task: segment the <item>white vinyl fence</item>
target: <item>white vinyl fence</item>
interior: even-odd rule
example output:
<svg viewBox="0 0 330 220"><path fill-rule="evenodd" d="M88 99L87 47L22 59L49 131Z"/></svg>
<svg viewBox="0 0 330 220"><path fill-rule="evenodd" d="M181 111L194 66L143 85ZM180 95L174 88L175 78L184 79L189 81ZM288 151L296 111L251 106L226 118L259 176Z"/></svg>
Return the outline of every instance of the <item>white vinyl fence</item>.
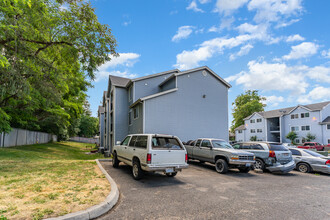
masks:
<svg viewBox="0 0 330 220"><path fill-rule="evenodd" d="M7 133L8 134L2 133L0 133L0 147L8 147L26 145L45 143L52 141L56 142L57 140L57 136L48 133L33 131L26 130L22 129L12 128L11 132Z"/></svg>
<svg viewBox="0 0 330 220"><path fill-rule="evenodd" d="M99 144L99 138L93 138L77 137L70 137L69 140L72 141L80 142L85 143L90 143L95 144L95 143Z"/></svg>

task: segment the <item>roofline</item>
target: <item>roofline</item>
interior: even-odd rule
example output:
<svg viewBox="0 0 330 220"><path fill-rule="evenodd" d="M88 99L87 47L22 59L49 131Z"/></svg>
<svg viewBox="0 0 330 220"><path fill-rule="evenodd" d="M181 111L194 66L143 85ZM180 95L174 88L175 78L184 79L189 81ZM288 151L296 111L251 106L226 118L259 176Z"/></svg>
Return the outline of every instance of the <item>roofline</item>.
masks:
<svg viewBox="0 0 330 220"><path fill-rule="evenodd" d="M257 114L263 118L266 118L258 113L260 112L254 112L254 113L247 117L242 120L248 120L255 114Z"/></svg>
<svg viewBox="0 0 330 220"><path fill-rule="evenodd" d="M175 75L177 74L173 74L170 76L158 85L160 87L170 80L171 79L177 76Z"/></svg>
<svg viewBox="0 0 330 220"><path fill-rule="evenodd" d="M138 104L139 103L149 99L155 98L160 96L165 95L170 93L175 92L179 89L178 88L174 88L174 89L167 90L163 92L158 93L148 96L141 98L140 98L132 104L129 107L131 108Z"/></svg>
<svg viewBox="0 0 330 220"><path fill-rule="evenodd" d="M215 77L229 88L233 87L226 81L218 75L212 70L207 66L204 66L200 67L184 71L180 72L174 75L178 76L193 72L205 69L212 73Z"/></svg>
<svg viewBox="0 0 330 220"><path fill-rule="evenodd" d="M290 114L295 110L300 107L305 109L309 111L313 111L312 110L306 107L301 105L297 105L297 106L292 109L292 110L285 114ZM316 110L314 111L318 111L320 110Z"/></svg>
<svg viewBox="0 0 330 220"><path fill-rule="evenodd" d="M131 79L131 82L134 82L146 79L155 77L159 76L173 72L180 72L180 70L178 69L172 69L174 70L170 70L154 74L141 77L133 79Z"/></svg>

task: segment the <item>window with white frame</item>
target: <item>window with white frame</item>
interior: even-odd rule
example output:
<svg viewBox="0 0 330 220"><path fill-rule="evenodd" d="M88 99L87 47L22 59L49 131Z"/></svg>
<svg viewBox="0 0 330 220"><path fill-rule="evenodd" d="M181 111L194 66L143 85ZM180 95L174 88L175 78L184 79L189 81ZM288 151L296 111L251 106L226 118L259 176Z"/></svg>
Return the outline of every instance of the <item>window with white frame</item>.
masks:
<svg viewBox="0 0 330 220"><path fill-rule="evenodd" d="M238 130L238 133L242 133L242 130Z"/></svg>
<svg viewBox="0 0 330 220"><path fill-rule="evenodd" d="M301 130L304 131L310 131L310 126L308 125L304 126L301 126Z"/></svg>
<svg viewBox="0 0 330 220"><path fill-rule="evenodd" d="M258 124L259 123L262 122L262 119L260 118L256 120Z"/></svg>
<svg viewBox="0 0 330 220"><path fill-rule="evenodd" d="M298 137L296 140L295 138L295 143L299 143L298 144L300 143L300 139Z"/></svg>
<svg viewBox="0 0 330 220"><path fill-rule="evenodd" d="M330 124L327 124L327 130L330 130Z"/></svg>
<svg viewBox="0 0 330 220"><path fill-rule="evenodd" d="M129 111L128 116L128 122L130 126L132 123L132 111Z"/></svg>
<svg viewBox="0 0 330 220"><path fill-rule="evenodd" d="M297 126L292 126L291 129L291 131L295 131L293 132L298 131L299 131L299 127Z"/></svg>
<svg viewBox="0 0 330 220"><path fill-rule="evenodd" d="M255 123L255 119L251 119L250 122L251 123Z"/></svg>
<svg viewBox="0 0 330 220"><path fill-rule="evenodd" d="M262 133L262 129L257 129L257 133Z"/></svg>
<svg viewBox="0 0 330 220"><path fill-rule="evenodd" d="M135 107L133 111L134 113L134 119L137 119L139 116L139 110L138 106L136 107Z"/></svg>
<svg viewBox="0 0 330 220"><path fill-rule="evenodd" d="M250 133L256 133L255 129L250 129Z"/></svg>
<svg viewBox="0 0 330 220"><path fill-rule="evenodd" d="M129 101L131 101L133 97L133 86L130 86L129 88L129 92L128 97L129 95Z"/></svg>
<svg viewBox="0 0 330 220"><path fill-rule="evenodd" d="M297 114L291 114L291 119L295 119L299 118L299 115Z"/></svg>
<svg viewBox="0 0 330 220"><path fill-rule="evenodd" d="M301 118L308 118L309 117L309 113L301 113Z"/></svg>

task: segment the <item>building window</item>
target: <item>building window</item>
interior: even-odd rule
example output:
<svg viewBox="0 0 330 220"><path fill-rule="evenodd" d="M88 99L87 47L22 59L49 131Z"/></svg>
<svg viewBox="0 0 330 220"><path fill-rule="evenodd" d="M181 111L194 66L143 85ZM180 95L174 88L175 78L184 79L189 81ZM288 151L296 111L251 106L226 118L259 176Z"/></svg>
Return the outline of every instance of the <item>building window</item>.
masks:
<svg viewBox="0 0 330 220"><path fill-rule="evenodd" d="M262 129L257 129L257 133L262 133Z"/></svg>
<svg viewBox="0 0 330 220"><path fill-rule="evenodd" d="M131 85L129 88L129 101L131 101L133 97L133 88Z"/></svg>
<svg viewBox="0 0 330 220"><path fill-rule="evenodd" d="M293 126L292 128L291 126L291 131L299 131L299 127L297 126Z"/></svg>
<svg viewBox="0 0 330 220"><path fill-rule="evenodd" d="M292 114L291 117L291 119L295 119L299 118L299 115L297 114Z"/></svg>
<svg viewBox="0 0 330 220"><path fill-rule="evenodd" d="M298 137L296 140L295 138L295 143L299 143L298 144L300 143L300 139Z"/></svg>
<svg viewBox="0 0 330 220"><path fill-rule="evenodd" d="M251 123L255 123L255 119L251 119L250 122Z"/></svg>
<svg viewBox="0 0 330 220"><path fill-rule="evenodd" d="M328 139L328 144L330 144L330 139Z"/></svg>
<svg viewBox="0 0 330 220"><path fill-rule="evenodd" d="M242 130L238 130L238 133L242 133Z"/></svg>
<svg viewBox="0 0 330 220"><path fill-rule="evenodd" d="M128 122L130 126L132 123L132 111L130 111L128 115Z"/></svg>
<svg viewBox="0 0 330 220"><path fill-rule="evenodd" d="M309 117L309 113L301 113L301 118L308 118Z"/></svg>
<svg viewBox="0 0 330 220"><path fill-rule="evenodd" d="M301 126L301 130L304 131L309 131L310 130L310 126Z"/></svg>
<svg viewBox="0 0 330 220"><path fill-rule="evenodd" d="M327 130L330 130L330 124L327 124Z"/></svg>
<svg viewBox="0 0 330 220"><path fill-rule="evenodd" d="M262 119L260 118L256 120L258 122L256 123L262 122Z"/></svg>
<svg viewBox="0 0 330 220"><path fill-rule="evenodd" d="M134 119L137 119L139 116L139 111L138 107L135 107L134 110Z"/></svg>
<svg viewBox="0 0 330 220"><path fill-rule="evenodd" d="M250 132L251 133L256 133L255 129L251 129Z"/></svg>

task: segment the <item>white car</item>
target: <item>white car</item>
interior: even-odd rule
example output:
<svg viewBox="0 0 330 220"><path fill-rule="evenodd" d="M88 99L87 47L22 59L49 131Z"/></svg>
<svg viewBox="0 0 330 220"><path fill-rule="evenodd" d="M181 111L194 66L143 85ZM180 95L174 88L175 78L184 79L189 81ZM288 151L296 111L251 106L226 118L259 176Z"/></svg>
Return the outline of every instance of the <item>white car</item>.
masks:
<svg viewBox="0 0 330 220"><path fill-rule="evenodd" d="M137 180L143 178L144 171L163 172L170 177L174 177L178 172L185 168L188 168L187 159L187 153L185 148L177 136L150 134L133 134L128 136L121 142L117 142L113 150L113 167L118 168L120 161L132 167L133 178Z"/></svg>

